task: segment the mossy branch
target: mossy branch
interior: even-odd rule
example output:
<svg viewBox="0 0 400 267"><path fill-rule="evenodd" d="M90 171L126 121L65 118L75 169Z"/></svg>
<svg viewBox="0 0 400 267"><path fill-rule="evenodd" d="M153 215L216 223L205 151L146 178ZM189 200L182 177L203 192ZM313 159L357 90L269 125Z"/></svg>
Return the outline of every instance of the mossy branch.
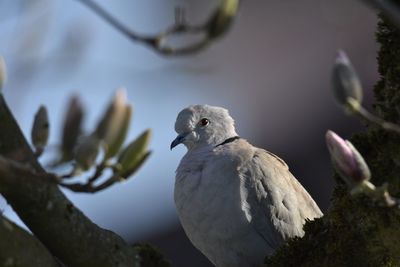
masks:
<svg viewBox="0 0 400 267"><path fill-rule="evenodd" d="M400 236L400 210L396 207L384 207L380 206L367 196L350 196L348 189L336 174L334 179L338 182L332 196L331 206L323 218L305 224L305 237L291 240L266 261L265 266L323 266L400 266L400 248L399 244ZM386 18L381 15L376 38L381 45L378 58L379 71L381 78L374 90L376 100L374 107L379 116L392 123L399 123L400 119L400 31ZM371 182L378 186L388 182L390 195L397 197L400 195L400 137L398 133L386 131L377 125L370 124L366 132L355 134L350 140L363 156L371 170Z"/></svg>

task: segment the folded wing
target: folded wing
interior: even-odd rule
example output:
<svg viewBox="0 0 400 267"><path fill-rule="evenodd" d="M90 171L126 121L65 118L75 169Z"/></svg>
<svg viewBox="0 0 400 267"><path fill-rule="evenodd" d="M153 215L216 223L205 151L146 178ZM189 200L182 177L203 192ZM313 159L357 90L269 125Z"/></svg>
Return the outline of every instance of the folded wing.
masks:
<svg viewBox="0 0 400 267"><path fill-rule="evenodd" d="M272 249L276 249L285 239L304 235L303 226L305 219L312 219L316 217L321 217L322 213L317 205L308 193L291 173L284 161L275 155L267 151L260 149L255 149L251 158L242 165L240 169L242 182L244 186L241 193L242 197L242 207L251 224L255 229L269 245Z"/></svg>

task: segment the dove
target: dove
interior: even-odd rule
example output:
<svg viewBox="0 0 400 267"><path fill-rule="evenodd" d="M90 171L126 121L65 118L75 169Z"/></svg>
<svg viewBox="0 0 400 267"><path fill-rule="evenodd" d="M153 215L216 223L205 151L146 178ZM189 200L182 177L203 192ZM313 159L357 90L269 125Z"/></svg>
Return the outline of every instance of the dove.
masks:
<svg viewBox="0 0 400 267"><path fill-rule="evenodd" d="M179 219L186 234L194 246L200 251L217 267L245 267L262 266L265 257L270 255L289 238L304 235L303 226L306 219L312 220L323 215L314 200L290 172L285 162L272 153L252 145L236 133L234 122L227 109L208 105L192 105L182 110L177 117L174 130L179 134L171 144L171 149L180 144L184 144L188 151L182 158L176 171L174 199Z"/></svg>

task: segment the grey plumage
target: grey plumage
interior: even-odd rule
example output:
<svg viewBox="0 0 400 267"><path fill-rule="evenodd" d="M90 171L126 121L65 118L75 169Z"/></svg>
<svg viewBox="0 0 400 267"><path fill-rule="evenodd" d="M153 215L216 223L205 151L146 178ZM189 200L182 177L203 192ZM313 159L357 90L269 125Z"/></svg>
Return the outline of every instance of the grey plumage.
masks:
<svg viewBox="0 0 400 267"><path fill-rule="evenodd" d="M312 219L323 215L312 198L290 172L283 160L271 153L253 146L243 139L236 139L223 145L219 145L229 138L237 136L232 119L226 109L205 105L197 105L186 108L179 113L175 127L179 135L171 147L183 142L189 150L182 159L177 169L174 196L179 218L187 235L195 247L199 249L217 267L245 267L260 266L265 256L269 255L288 238L305 234L302 228L306 218ZM203 125L206 118L208 123Z"/></svg>

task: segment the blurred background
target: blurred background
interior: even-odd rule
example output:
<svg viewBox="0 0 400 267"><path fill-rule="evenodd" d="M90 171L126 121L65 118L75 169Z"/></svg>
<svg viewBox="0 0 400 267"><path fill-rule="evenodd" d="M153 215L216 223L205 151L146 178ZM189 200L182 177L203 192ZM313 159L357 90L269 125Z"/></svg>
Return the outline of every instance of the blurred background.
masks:
<svg viewBox="0 0 400 267"><path fill-rule="evenodd" d="M164 57L139 44L133 43L106 23L79 1L43 0L0 1L0 54L4 56L8 66L8 82L3 92L25 134L29 136L34 113L41 104L45 104L49 111L51 126L51 144L60 142L60 130L68 97L77 93L85 105L87 116L85 122L86 129L93 128L116 88L124 86L127 90L129 100L134 106L133 124L129 134L130 140L147 128L154 130L151 144L152 156L132 179L94 195L65 192L78 207L100 226L113 230L132 243L145 241L157 246L176 267L212 266L188 241L178 221L173 201L174 172L185 151L183 145L170 152L169 144L175 137L174 124L177 113L190 104L209 104L227 107L235 119L238 133L257 146L265 148L281 156L325 212L329 207L329 200L333 185L330 162L324 141L324 134L329 128L346 137L363 127L357 120L346 116L334 102L330 89L330 73L337 49L345 49L362 79L365 91L365 104L370 107L372 95L371 90L378 77L376 69L376 52L378 48L375 42L376 14L359 1L337 0L313 0L293 1L289 0L243 1L236 21L229 34L201 53L184 57ZM188 21L195 23L203 21L218 2L214 0L150 0L120 0L114 1L96 0L102 6L135 31L148 34L156 33L173 23L175 6L184 6ZM6 216L21 223L10 207L1 198L0 207Z"/></svg>

